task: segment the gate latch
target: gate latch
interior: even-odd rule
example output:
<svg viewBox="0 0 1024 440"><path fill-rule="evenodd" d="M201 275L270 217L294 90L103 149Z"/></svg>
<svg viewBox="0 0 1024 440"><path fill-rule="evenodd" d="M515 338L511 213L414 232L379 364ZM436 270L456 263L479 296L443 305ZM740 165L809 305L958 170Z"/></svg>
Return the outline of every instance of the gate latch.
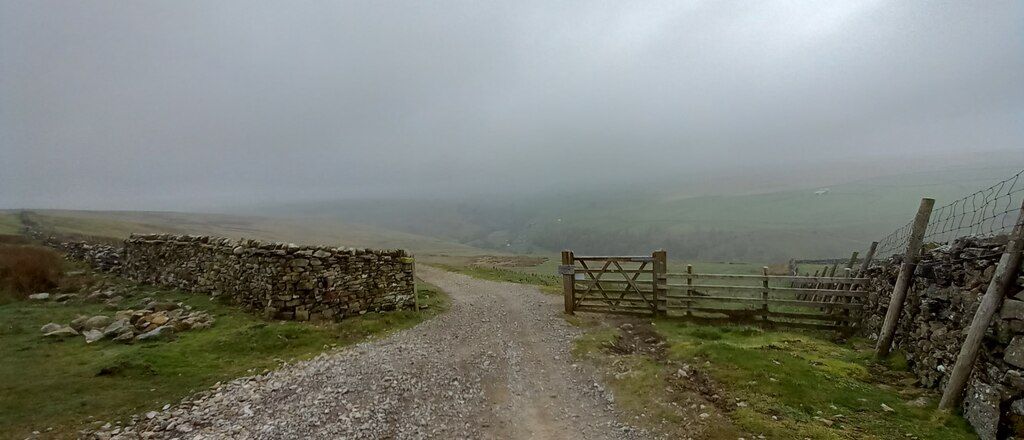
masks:
<svg viewBox="0 0 1024 440"><path fill-rule="evenodd" d="M573 265L559 265L558 268L558 274L561 275L571 275L575 274L575 266Z"/></svg>

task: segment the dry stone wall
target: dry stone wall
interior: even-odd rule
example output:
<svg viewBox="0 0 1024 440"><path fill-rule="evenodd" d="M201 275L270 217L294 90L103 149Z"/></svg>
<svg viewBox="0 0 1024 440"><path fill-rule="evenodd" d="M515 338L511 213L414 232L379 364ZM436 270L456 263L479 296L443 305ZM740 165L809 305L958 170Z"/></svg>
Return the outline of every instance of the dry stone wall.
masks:
<svg viewBox="0 0 1024 440"><path fill-rule="evenodd" d="M924 387L944 389L970 323L992 276L1006 242L1006 237L984 238L965 237L945 246L926 251L915 273L914 283L907 297L894 342L894 349L906 354L910 368ZM1024 426L1024 291L1023 272L1007 295L1001 310L989 329L966 392L963 408L964 415L983 439L1010 438L1024 438L1015 426ZM867 276L873 279L861 330L869 337L877 338L902 261L898 256L869 269Z"/></svg>
<svg viewBox="0 0 1024 440"><path fill-rule="evenodd" d="M227 296L246 307L272 318L302 320L335 320L369 311L388 310L411 307L414 303L413 261L404 250L380 250L322 247L198 236L180 236L163 234L133 235L126 242L121 258L121 271L124 276L142 282L173 286L184 290Z"/></svg>

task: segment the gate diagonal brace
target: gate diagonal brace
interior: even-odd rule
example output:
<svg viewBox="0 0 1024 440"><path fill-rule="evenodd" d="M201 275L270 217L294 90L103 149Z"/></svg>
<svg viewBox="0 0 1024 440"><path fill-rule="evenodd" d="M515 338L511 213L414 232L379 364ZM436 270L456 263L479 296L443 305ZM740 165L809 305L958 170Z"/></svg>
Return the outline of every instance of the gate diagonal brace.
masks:
<svg viewBox="0 0 1024 440"><path fill-rule="evenodd" d="M593 288L597 287L597 290L608 304L613 304L611 299L604 290L600 283L600 279L604 274L608 273L608 269L611 265L611 261L606 261L596 276L591 272L585 261L580 260L580 263L587 272L587 274L592 280L587 286L586 290L574 301L574 306L578 306L589 294Z"/></svg>

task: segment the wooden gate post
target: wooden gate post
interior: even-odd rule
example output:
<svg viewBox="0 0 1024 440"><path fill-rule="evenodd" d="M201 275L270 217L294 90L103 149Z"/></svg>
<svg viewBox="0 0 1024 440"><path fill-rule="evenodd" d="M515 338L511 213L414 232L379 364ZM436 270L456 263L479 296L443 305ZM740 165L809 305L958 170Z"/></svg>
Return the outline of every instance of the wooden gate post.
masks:
<svg viewBox="0 0 1024 440"><path fill-rule="evenodd" d="M962 346L939 404L939 409L950 409L958 404L977 357L983 337L995 313L999 310L1007 290L1016 280L1021 263L1021 254L1024 247L1024 201L1018 219L991 280L974 316L966 338Z"/></svg>
<svg viewBox="0 0 1024 440"><path fill-rule="evenodd" d="M875 355L879 358L888 356L907 293L912 282L915 268L920 256L923 240L934 204L935 200L930 198L923 198L913 222L907 248L891 298L876 347Z"/></svg>
<svg viewBox="0 0 1024 440"><path fill-rule="evenodd" d="M563 278L564 308L564 313L571 315L574 314L574 297L575 271L571 269L574 267L574 256L572 251L564 250L561 254L562 265L560 266L559 271Z"/></svg>
<svg viewBox="0 0 1024 440"><path fill-rule="evenodd" d="M667 254L665 250L661 249L652 252L653 263L652 272L652 295L655 308L654 311L655 316L667 314L667 302L664 311L661 306L661 301L665 298L667 287Z"/></svg>

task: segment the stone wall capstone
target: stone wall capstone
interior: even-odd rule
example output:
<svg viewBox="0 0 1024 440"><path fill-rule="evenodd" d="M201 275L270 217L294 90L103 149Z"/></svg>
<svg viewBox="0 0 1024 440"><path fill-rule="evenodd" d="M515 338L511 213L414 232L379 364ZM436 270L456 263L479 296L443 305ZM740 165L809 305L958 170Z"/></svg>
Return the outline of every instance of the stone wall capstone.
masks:
<svg viewBox="0 0 1024 440"><path fill-rule="evenodd" d="M270 318L296 320L337 320L369 311L390 310L411 307L414 303L414 261L404 250L378 250L295 245L283 243L267 243L247 239L237 240L204 236L186 236L163 234L132 235L126 240L120 263L122 275L135 281L172 286L185 290L226 296L238 303Z"/></svg>
<svg viewBox="0 0 1024 440"><path fill-rule="evenodd" d="M898 324L893 349L905 354L911 371L923 387L941 389L945 387L970 324L997 265L1007 240L1005 236L988 238L963 237L948 245L925 251L915 271L915 277ZM1002 307L989 329L970 379L962 407L964 415L982 439L1006 438L1012 436L1022 437L1015 426L1024 426L1024 291L1023 272L1007 294ZM865 276L872 279L861 329L866 337L877 339L901 264L901 256L894 257L870 268Z"/></svg>

